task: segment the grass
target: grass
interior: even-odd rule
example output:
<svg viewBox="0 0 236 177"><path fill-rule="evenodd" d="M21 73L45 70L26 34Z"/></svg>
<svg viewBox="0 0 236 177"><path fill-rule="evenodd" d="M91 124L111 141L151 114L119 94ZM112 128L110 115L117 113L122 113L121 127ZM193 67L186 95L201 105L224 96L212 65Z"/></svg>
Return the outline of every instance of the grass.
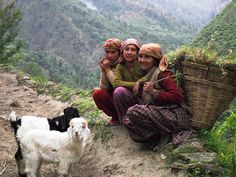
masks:
<svg viewBox="0 0 236 177"><path fill-rule="evenodd" d="M217 153L219 156L220 165L225 169L225 177L228 176L233 173L233 159L236 155L236 113L232 112L231 112L229 116L225 117L217 122L211 131L203 130L199 131L199 136L200 134L201 139L205 144L206 147L211 150Z"/></svg>
<svg viewBox="0 0 236 177"><path fill-rule="evenodd" d="M170 51L167 56L171 64L175 63L176 60L187 61L192 61L201 64L214 65L222 67L227 66L232 66L230 65L236 66L236 60L233 54L229 51L228 55L223 56L219 56L217 52L208 48L196 48L187 46L183 46L174 51Z"/></svg>

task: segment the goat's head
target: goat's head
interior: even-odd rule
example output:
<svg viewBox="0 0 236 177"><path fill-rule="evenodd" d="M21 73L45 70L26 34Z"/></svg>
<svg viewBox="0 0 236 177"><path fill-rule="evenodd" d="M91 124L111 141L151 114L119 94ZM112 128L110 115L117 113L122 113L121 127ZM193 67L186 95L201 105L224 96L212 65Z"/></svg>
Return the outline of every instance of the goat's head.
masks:
<svg viewBox="0 0 236 177"><path fill-rule="evenodd" d="M81 118L75 118L71 119L70 124L70 126L67 131L69 135L72 139L79 139L77 140L87 141L87 140L89 137L90 133L90 129L88 128L88 124L86 120L84 118L80 117Z"/></svg>
<svg viewBox="0 0 236 177"><path fill-rule="evenodd" d="M62 129L65 130L68 128L69 122L70 122L72 118L79 117L80 117L79 113L77 108L72 107L69 107L65 108L63 112L64 112L63 118L59 120L61 121L60 124L62 125Z"/></svg>

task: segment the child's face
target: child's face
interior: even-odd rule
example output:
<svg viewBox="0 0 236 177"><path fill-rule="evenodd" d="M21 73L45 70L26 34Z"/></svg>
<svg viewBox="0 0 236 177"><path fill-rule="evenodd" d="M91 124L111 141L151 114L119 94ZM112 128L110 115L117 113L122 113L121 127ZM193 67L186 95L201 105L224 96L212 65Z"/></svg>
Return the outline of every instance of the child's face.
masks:
<svg viewBox="0 0 236 177"><path fill-rule="evenodd" d="M105 50L105 58L109 60L111 63L119 59L120 55L120 54L119 50L115 49L111 49L107 48Z"/></svg>

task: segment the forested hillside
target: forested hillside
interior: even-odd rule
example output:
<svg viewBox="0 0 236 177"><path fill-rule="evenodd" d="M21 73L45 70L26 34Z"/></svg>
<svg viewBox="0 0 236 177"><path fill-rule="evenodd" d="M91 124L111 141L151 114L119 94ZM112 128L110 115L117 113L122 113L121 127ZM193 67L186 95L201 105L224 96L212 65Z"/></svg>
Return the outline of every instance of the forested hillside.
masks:
<svg viewBox="0 0 236 177"><path fill-rule="evenodd" d="M201 30L204 25L205 25L221 11L231 0L216 0L212 1L198 0L199 1L193 0L148 0L150 1L142 0L138 0L134 1L128 0L119 0L115 1L103 0L81 0L87 4L87 6L93 9L99 10L107 14L116 14L115 17L126 21L135 25L141 25L136 22L136 19L142 23L149 23L156 26L160 26L163 28L171 29L169 30L177 32L185 27L185 29L192 29L188 31L193 34L197 30ZM147 27L146 25L142 27Z"/></svg>
<svg viewBox="0 0 236 177"><path fill-rule="evenodd" d="M236 57L236 6L236 0L234 0L210 23L204 28L194 40L192 44L193 46L202 47L206 47L215 50L219 55L223 55L230 54L234 56L234 60Z"/></svg>
<svg viewBox="0 0 236 177"><path fill-rule="evenodd" d="M200 26L198 21L196 26L192 25L195 21L191 20L191 24L177 16L177 9L188 16L192 9L187 10L184 4L178 0L166 3L160 0L147 3L141 0L137 1L119 0L115 1L99 0L95 1L63 0L15 0L22 10L22 19L19 37L26 41L27 46L29 53L25 59L20 63L20 67L30 74L45 76L50 79L59 82L65 83L71 86L87 88L91 88L97 85L99 77L98 61L102 54L102 45L104 40L110 37L117 37L121 39L132 37L139 39L142 43L151 42L159 42L162 46L165 52L187 43L193 38ZM204 16L210 16L208 20L200 22L202 26L208 21L214 17L217 5L208 6L208 11L198 11ZM228 0L217 1L218 5L225 4ZM88 2L93 3L94 8L88 8ZM176 9L176 11L171 11L167 9Z"/></svg>

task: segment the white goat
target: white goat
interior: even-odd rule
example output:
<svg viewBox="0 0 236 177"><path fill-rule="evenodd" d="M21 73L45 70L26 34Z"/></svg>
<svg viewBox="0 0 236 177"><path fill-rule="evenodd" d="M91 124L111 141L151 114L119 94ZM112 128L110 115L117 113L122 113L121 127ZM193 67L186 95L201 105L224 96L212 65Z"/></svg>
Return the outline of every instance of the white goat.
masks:
<svg viewBox="0 0 236 177"><path fill-rule="evenodd" d="M39 170L42 162L59 162L58 171L59 177L71 176L70 171L71 164L80 160L83 154L84 149L86 142L89 137L90 133L87 122L84 118L73 118L70 122L70 126L67 130L67 132L63 132L55 131L30 129L28 130L19 128L17 132L17 137L20 143L22 150L23 157L25 161L25 172L27 175L27 177L41 177L42 175Z"/></svg>
<svg viewBox="0 0 236 177"><path fill-rule="evenodd" d="M61 115L56 117L50 118L31 116L27 116L17 117L14 111L11 112L10 117L10 121L11 125L14 130L15 136L17 133L18 129L21 129L21 131L29 131L29 129L51 130L54 130L62 132L66 132L69 126L69 123L71 119L76 117L80 117L79 113L77 108L72 107L68 107L63 110L64 114ZM17 139L17 150L15 154L15 158L17 166L18 172L19 177L27 177L24 171L25 171L25 164L24 159L22 155L20 144L20 143Z"/></svg>

